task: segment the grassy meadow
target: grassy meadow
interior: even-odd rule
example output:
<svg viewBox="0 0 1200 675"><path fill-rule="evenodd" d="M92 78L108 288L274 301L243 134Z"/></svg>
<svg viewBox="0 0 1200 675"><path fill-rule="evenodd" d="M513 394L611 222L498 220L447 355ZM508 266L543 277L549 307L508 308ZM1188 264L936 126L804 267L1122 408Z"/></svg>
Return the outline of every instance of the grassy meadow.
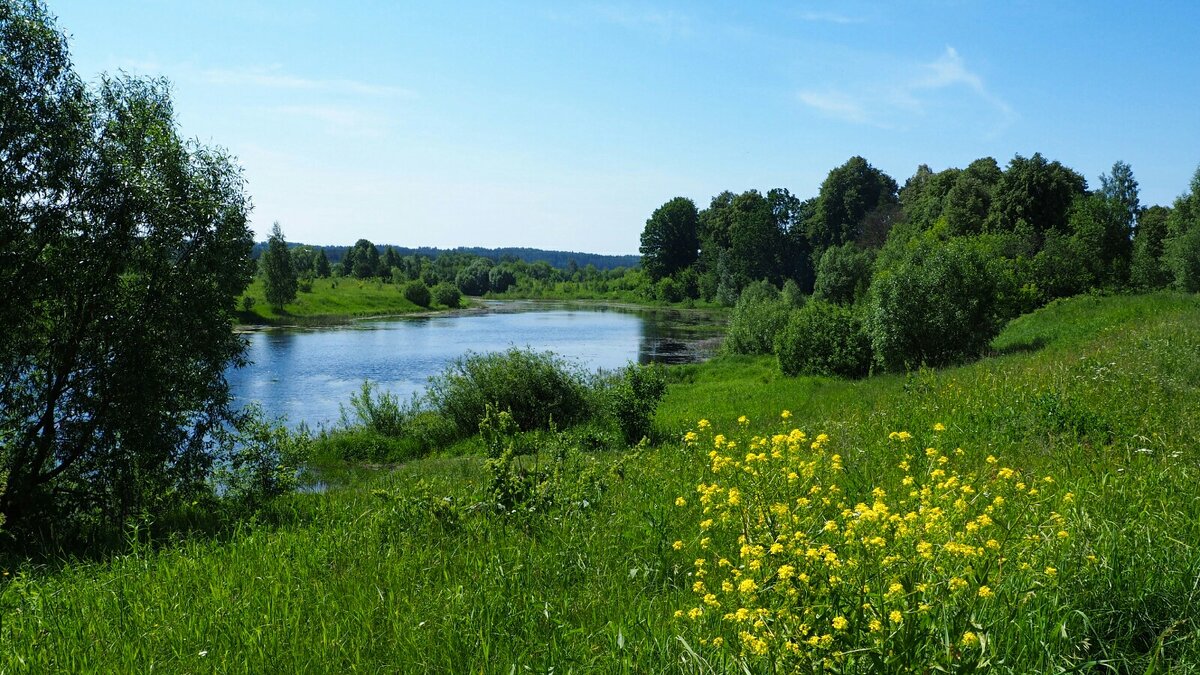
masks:
<svg viewBox="0 0 1200 675"><path fill-rule="evenodd" d="M1158 294L1066 299L1013 321L993 343L994 356L960 367L851 381L783 377L771 358L730 357L669 370L671 385L656 415L654 440L626 452L585 453L546 440L541 452L506 467L480 457L429 457L391 471L327 470L328 491L287 496L232 533L147 543L131 532L129 552L102 560L25 564L4 570L0 590L0 672L976 672L1193 672L1200 667L1200 304L1196 296ZM305 313L335 313L318 280ZM404 302L395 288L385 286L356 295L365 314L375 291ZM540 477L529 491L504 491L505 481Z"/></svg>
<svg viewBox="0 0 1200 675"><path fill-rule="evenodd" d="M310 325L334 323L357 317L402 314L427 311L432 308L421 307L404 298L401 288L376 278L362 280L350 278L318 278L311 281L311 290L298 292L295 301L285 305L282 313L275 312L265 300L262 279L256 277L238 301L238 321L248 325ZM251 298L251 307L246 311L245 298Z"/></svg>

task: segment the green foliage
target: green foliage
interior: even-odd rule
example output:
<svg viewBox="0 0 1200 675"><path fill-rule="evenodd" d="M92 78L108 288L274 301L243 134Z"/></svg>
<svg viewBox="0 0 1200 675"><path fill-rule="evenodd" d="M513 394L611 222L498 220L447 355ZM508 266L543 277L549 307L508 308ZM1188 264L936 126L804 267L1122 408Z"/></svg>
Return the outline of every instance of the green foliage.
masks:
<svg viewBox="0 0 1200 675"><path fill-rule="evenodd" d="M297 291L297 280L286 241L277 221L273 226L267 249L263 254L260 261L263 279L264 294L269 305L277 312L281 312L285 304L295 300Z"/></svg>
<svg viewBox="0 0 1200 675"><path fill-rule="evenodd" d="M999 299L998 276L985 249L973 238L956 238L943 243L927 239L892 266L878 272L871 292L867 325L876 361L888 370L901 370L922 365L940 365L980 354L998 331L1001 324Z"/></svg>
<svg viewBox="0 0 1200 675"><path fill-rule="evenodd" d="M775 349L781 371L786 375L834 375L852 377L864 375L869 371L871 363L871 345L861 320L853 309L821 301L813 300L800 309L791 312L787 322L776 338Z"/></svg>
<svg viewBox="0 0 1200 675"><path fill-rule="evenodd" d="M842 245L826 248L818 263L813 293L814 299L837 304L851 304L865 295L871 279L874 256L870 250L861 249L851 242Z"/></svg>
<svg viewBox="0 0 1200 675"><path fill-rule="evenodd" d="M1092 287L1113 289L1125 287L1128 283L1130 262L1132 252L1133 222L1127 205L1117 197L1106 197L1101 192L1076 199L1069 216L1069 221L1076 265L1086 273L1085 287Z"/></svg>
<svg viewBox="0 0 1200 675"><path fill-rule="evenodd" d="M1037 240L1050 230L1069 231L1067 221L1073 201L1084 194L1088 184L1081 175L1056 161L1050 163L1038 152L1028 159L1017 154L1010 162L995 188L988 226L993 231L1017 231L1023 221L1030 229Z"/></svg>
<svg viewBox="0 0 1200 675"><path fill-rule="evenodd" d="M432 295L430 290L421 280L414 280L403 285L402 292L407 300L420 307L428 307L432 301Z"/></svg>
<svg viewBox="0 0 1200 675"><path fill-rule="evenodd" d="M650 435L653 416L666 390L666 378L661 366L642 366L631 364L619 372L616 379L608 385L605 391L605 404L609 414L615 419L626 444L631 446Z"/></svg>
<svg viewBox="0 0 1200 675"><path fill-rule="evenodd" d="M291 492L297 487L299 473L311 457L313 442L305 430L289 431L280 421L270 422L266 420L260 407L251 404L243 413L232 432L221 430L218 435L230 434L228 438L221 439L232 449L215 467L213 481L215 489L238 513L256 512L274 498Z"/></svg>
<svg viewBox="0 0 1200 675"><path fill-rule="evenodd" d="M450 308L457 308L460 306L462 295L459 289L452 283L442 282L435 285L431 290L433 300L438 304Z"/></svg>
<svg viewBox="0 0 1200 675"><path fill-rule="evenodd" d="M412 415L411 407L404 407L395 395L378 389L368 381L364 381L358 393L351 395L349 405L340 405L341 423L344 427L359 426L386 436L400 436L405 428L407 421Z"/></svg>
<svg viewBox="0 0 1200 675"><path fill-rule="evenodd" d="M513 348L505 352L482 354L472 353L456 361L442 373L430 379L427 396L431 406L455 426L463 436L474 433L489 404L509 413L523 431L548 428L551 420L565 427L583 420L591 413L588 391L584 376L577 367L552 353Z"/></svg>
<svg viewBox="0 0 1200 675"><path fill-rule="evenodd" d="M1168 232L1167 222L1170 212L1169 207L1153 206L1140 213L1134 237L1130 276L1130 282L1134 289L1148 291L1165 289L1170 285L1173 275L1163 262L1164 245Z"/></svg>
<svg viewBox="0 0 1200 675"><path fill-rule="evenodd" d="M672 609L699 605L693 583L721 584L710 555L737 541L736 518L704 537L693 536L701 482L711 484L709 449L685 450L680 442L665 442L630 453L594 455L600 490L588 491L567 450L562 493L601 495L556 498L548 511L498 512L482 457L431 457L381 471L325 474L327 491L287 497L266 508L259 524L247 524L218 539L159 541L99 562L7 566L0 594L4 622L0 667L18 672L141 672L156 669L206 673L216 663L235 672L387 670L399 662L438 672L487 672L528 665L531 671L628 672L790 672L787 668L715 647L690 619L671 619ZM1200 394L1200 306L1195 295L1161 294L1150 296L1086 296L1058 302L1012 322L994 343L1005 355L958 368L854 381L781 377L770 357L728 357L675 370L655 427L682 435L704 417L716 431L740 441L739 415L747 415L746 432L766 437L785 432L779 411L790 410L789 426L830 437L823 447L842 456L839 499L832 501L830 520L861 519L856 504L906 498L902 460L923 467L926 447L942 448L960 474L990 478L1004 465L1034 477L1035 497L1076 497L1057 511L1069 525L1066 540L1048 520L1036 533L1042 565L1020 571L1021 557L976 573L1030 581L1014 604L983 602L975 589L944 595L924 617L910 603L901 619L914 632L883 630L880 638L897 661L909 653L965 657L960 635L928 638L925 628L969 626L987 646L972 652L1000 672L1194 672L1200 664L1200 607L1193 588L1200 565L1200 502L1194 499L1200 438L1193 403ZM521 456L513 471L545 474L561 448L548 440L537 455ZM946 671L967 671L981 662L959 657ZM961 560L938 550L938 562L953 571ZM870 582L871 595L887 593L891 578ZM841 561L859 545L831 542ZM910 442L887 441L888 431L910 431ZM697 557L707 557L708 576L695 576ZM995 499L979 489L968 509ZM702 617L717 620L733 608L728 603ZM833 538L818 524L807 538ZM791 485L780 492L795 504Z"/></svg>
<svg viewBox="0 0 1200 675"><path fill-rule="evenodd" d="M652 281L658 281L690 266L696 261L699 247L698 230L698 214L694 202L688 198L676 197L656 209L646 223L641 238L640 252L642 256L642 265Z"/></svg>
<svg viewBox="0 0 1200 675"><path fill-rule="evenodd" d="M1189 192L1177 198L1167 220L1168 235L1164 245L1163 260L1174 276L1173 286L1177 289L1189 292L1200 292L1200 168L1198 168L1192 178Z"/></svg>
<svg viewBox="0 0 1200 675"><path fill-rule="evenodd" d="M462 293L469 296L482 296L489 291L491 263L484 259L478 259L457 273L455 283Z"/></svg>
<svg viewBox="0 0 1200 675"><path fill-rule="evenodd" d="M759 281L749 285L742 293L730 316L725 339L722 349L729 353L738 354L769 354L773 352L775 337L786 322L790 307L788 302L781 299L779 292L773 285L765 281Z"/></svg>
<svg viewBox="0 0 1200 675"><path fill-rule="evenodd" d="M499 293L503 293L517 283L517 271L515 267L507 263L504 263L491 268L489 272L488 284L490 292Z"/></svg>
<svg viewBox="0 0 1200 675"><path fill-rule="evenodd" d="M894 179L872 166L862 157L854 156L841 166L831 170L821 186L813 214L806 224L808 236L814 250L821 251L830 246L840 245L858 239L864 218L881 205L896 202L897 185Z"/></svg>
<svg viewBox="0 0 1200 675"><path fill-rule="evenodd" d="M112 529L142 510L165 510L207 495L212 469L231 448L206 441L208 434L230 420L225 369L241 359L242 341L230 331L237 298L252 276L251 237L246 222L248 203L241 171L225 153L181 138L166 83L120 76L103 78L89 89L72 71L64 37L38 2L0 2L0 158L0 308L0 470L8 477L0 508L19 540L50 542L49 531L62 532L89 524Z"/></svg>

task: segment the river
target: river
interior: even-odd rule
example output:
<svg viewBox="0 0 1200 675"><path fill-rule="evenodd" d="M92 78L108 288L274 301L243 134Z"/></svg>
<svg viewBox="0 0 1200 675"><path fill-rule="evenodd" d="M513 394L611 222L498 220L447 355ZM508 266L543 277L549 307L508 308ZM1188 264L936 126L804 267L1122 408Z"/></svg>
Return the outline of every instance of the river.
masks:
<svg viewBox="0 0 1200 675"><path fill-rule="evenodd" d="M258 401L271 418L283 416L291 426L304 422L313 428L338 422L341 405L367 380L406 399L423 390L428 379L468 352L482 353L521 347L552 351L575 361L589 370L619 368L630 362L684 363L703 360L711 355L717 343L713 317L708 313L684 310L634 308L619 306L518 301L484 303L484 310L432 316L356 321L346 325L318 328L278 328L247 333L247 356L252 365L226 373L237 405Z"/></svg>

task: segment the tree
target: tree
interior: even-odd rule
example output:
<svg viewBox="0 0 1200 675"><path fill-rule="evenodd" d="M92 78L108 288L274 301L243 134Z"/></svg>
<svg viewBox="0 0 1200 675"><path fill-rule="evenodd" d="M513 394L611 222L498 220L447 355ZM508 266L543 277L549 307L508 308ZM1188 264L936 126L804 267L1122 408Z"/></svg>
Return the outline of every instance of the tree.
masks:
<svg viewBox="0 0 1200 675"><path fill-rule="evenodd" d="M240 170L226 153L179 138L166 82L106 77L90 91L71 70L65 41L39 2L0 1L0 196L0 320L0 474L8 474L0 506L14 530L29 532L41 526L61 531L81 522L116 524L141 509L164 510L211 492L210 475L230 447L214 441L211 433L237 418L230 410L225 369L240 363L244 343L231 330L237 299L253 276L244 181Z"/></svg>
<svg viewBox="0 0 1200 675"><path fill-rule="evenodd" d="M1173 275L1163 262L1164 244L1168 232L1167 225L1171 209L1156 205L1143 210L1139 216L1134 237L1130 277L1130 282L1134 288L1143 291L1163 289L1170 285Z"/></svg>
<svg viewBox="0 0 1200 675"><path fill-rule="evenodd" d="M291 262L289 250L278 222L273 225L272 233L268 241L268 246L261 256L260 264L267 303L277 312L281 312L285 304L295 300L297 289L297 278Z"/></svg>
<svg viewBox="0 0 1200 675"><path fill-rule="evenodd" d="M862 157L855 155L842 166L832 169L821 186L814 215L808 222L808 235L814 251L821 251L830 246L856 240L859 236L861 223L866 215L881 205L897 202L897 185L894 179L872 166Z"/></svg>
<svg viewBox="0 0 1200 675"><path fill-rule="evenodd" d="M381 275L381 261L378 249L373 243L365 239L359 239L355 244L352 250L352 254L348 252L347 258L353 260L352 265L345 267L347 274L359 279L369 278Z"/></svg>
<svg viewBox="0 0 1200 675"><path fill-rule="evenodd" d="M1038 152L1029 159L1016 154L996 186L988 219L988 229L995 231L1016 232L1026 229L1033 238L1033 245L1038 249L1046 232L1052 230L1068 233L1068 216L1075 199L1087 193L1087 183L1083 176L1055 161L1050 163Z"/></svg>
<svg viewBox="0 0 1200 675"><path fill-rule="evenodd" d="M314 257L314 261L313 265L315 272L318 277L325 278L331 276L331 267L327 256L323 248L317 248Z"/></svg>
<svg viewBox="0 0 1200 675"><path fill-rule="evenodd" d="M1112 200L1119 204L1123 214L1123 228L1131 233L1136 229L1138 218L1142 210L1139 197L1139 186L1133 175L1130 165L1122 161L1118 160L1111 169L1111 175L1100 175L1101 187L1099 191L1105 198Z"/></svg>
<svg viewBox="0 0 1200 675"><path fill-rule="evenodd" d="M1174 285L1177 289L1189 292L1200 292L1200 168L1196 169L1190 184L1190 191L1175 200L1174 205L1167 219L1167 237L1164 243L1164 251L1163 260L1174 276Z"/></svg>
<svg viewBox="0 0 1200 675"><path fill-rule="evenodd" d="M654 282L693 264L697 259L699 247L697 210L693 201L683 197L676 197L657 208L646 222L641 238L640 252L642 256L642 266Z"/></svg>

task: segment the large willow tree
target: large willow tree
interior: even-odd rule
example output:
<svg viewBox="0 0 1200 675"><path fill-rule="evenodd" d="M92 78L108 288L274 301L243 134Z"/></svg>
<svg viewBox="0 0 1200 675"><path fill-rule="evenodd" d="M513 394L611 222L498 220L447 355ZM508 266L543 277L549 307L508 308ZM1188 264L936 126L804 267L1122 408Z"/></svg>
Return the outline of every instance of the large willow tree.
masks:
<svg viewBox="0 0 1200 675"><path fill-rule="evenodd" d="M235 300L251 279L248 202L240 169L225 153L180 138L166 82L125 77L107 78L89 89L72 70L64 37L36 0L0 0L0 472L5 479L0 505L10 528L43 530L84 519L112 523L139 511L163 509L211 489L211 473L223 450L212 432L231 418L225 368L241 359L242 343L230 330Z"/></svg>

